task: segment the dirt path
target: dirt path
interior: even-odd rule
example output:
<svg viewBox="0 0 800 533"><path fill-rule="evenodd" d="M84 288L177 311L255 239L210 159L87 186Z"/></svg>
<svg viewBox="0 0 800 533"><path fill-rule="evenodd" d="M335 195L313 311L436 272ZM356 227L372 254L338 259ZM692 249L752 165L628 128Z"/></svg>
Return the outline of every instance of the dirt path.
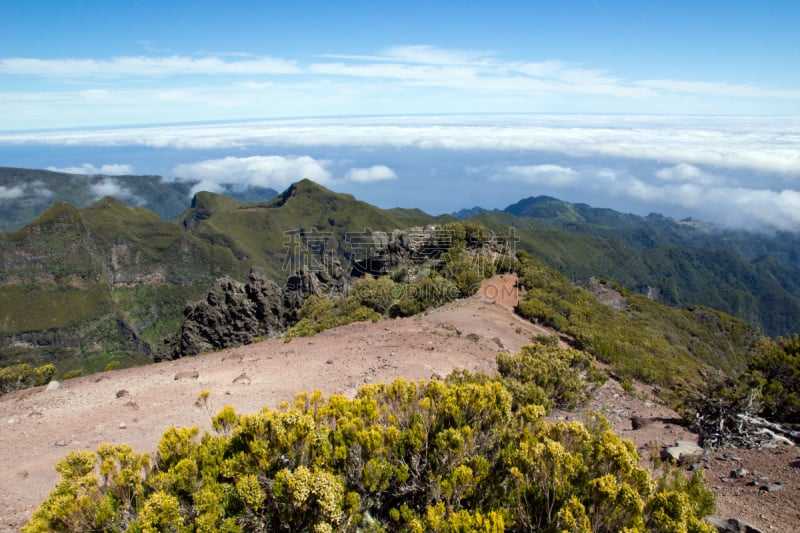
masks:
<svg viewBox="0 0 800 533"><path fill-rule="evenodd" d="M490 373L496 369L495 358L498 351L517 352L533 335L550 333L512 314L517 300L514 276L498 276L486 282L477 296L446 305L422 316L371 323L358 323L323 332L312 338L297 338L288 343L278 339L197 357L83 377L63 382L59 390L32 389L0 398L0 531L17 531L59 480L53 465L70 450L95 449L102 443L129 443L138 451L153 451L164 429L172 425L209 427L211 416L229 403L240 413L255 412L263 406L274 407L298 391L320 389L327 395L338 393L353 396L360 384L392 380L398 377L416 380L442 377L457 368ZM720 516L738 516L764 528L772 523L777 531L800 531L798 512L800 458L794 449L779 455L763 454L752 457L752 464L774 463L779 473L771 474L787 482L782 493L761 494L744 487L744 482L732 485L713 483L717 465L710 465L711 485L720 485ZM591 407L607 414L615 429L644 449L651 440L664 443L692 436L675 422L676 414L654 402L628 396L612 380L597 392ZM632 432L629 419L636 414L654 419L646 428ZM739 495L754 492L753 513L739 505ZM199 393L210 390L209 409L194 405ZM751 456L741 454L744 467L750 464ZM574 413L555 414L567 417Z"/></svg>

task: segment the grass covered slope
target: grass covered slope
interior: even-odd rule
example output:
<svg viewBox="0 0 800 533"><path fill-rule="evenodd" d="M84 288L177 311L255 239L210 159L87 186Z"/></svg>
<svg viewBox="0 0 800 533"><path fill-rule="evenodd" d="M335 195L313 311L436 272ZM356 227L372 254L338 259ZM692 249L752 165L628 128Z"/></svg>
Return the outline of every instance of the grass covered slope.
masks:
<svg viewBox="0 0 800 533"><path fill-rule="evenodd" d="M245 203L214 193L197 193L191 205L177 221L165 221L147 209L125 205L109 196L83 209L59 201L24 228L0 235L0 366L17 363L41 364L55 361L61 376L66 370L98 371L114 360L125 366L146 362L159 340L180 328L185 303L200 298L215 279L226 276L242 280L254 266L281 284L298 265L285 262L288 256L322 245L327 252L341 255L349 234L360 234L366 230L389 231L436 220L417 210L398 210L395 216L347 195L337 194L306 180L291 186L283 195L267 203Z"/></svg>
<svg viewBox="0 0 800 533"><path fill-rule="evenodd" d="M321 246L333 253L341 253L346 246L349 234L362 234L367 230L389 232L414 226L435 223L437 219L420 211L396 210L385 211L346 194L335 193L309 180L301 180L269 202L255 204L238 202L221 195L205 192L196 194L190 209L181 215L178 222L193 235L205 241L228 247L244 265L262 268L277 280L291 273L284 270L287 255L307 250L306 245ZM303 249L295 249L299 244Z"/></svg>
<svg viewBox="0 0 800 533"><path fill-rule="evenodd" d="M253 267L282 285L287 275L315 256L338 261L346 271L364 250L350 245L360 236L367 236L374 245L380 234L415 225L441 224L443 219L410 209L382 210L345 194L336 193L304 179L268 202L246 203L214 193L197 193L190 207L176 221L164 221L151 211L104 198L84 210L59 202L22 230L0 234L0 366L23 362L36 366L55 361L60 372L74 369L99 370L116 359L125 366L146 360L158 341L179 328L185 303L201 297L214 280L226 275L242 281ZM650 247L556 229L545 220L499 212L478 215L501 238L514 226L520 247L543 262L535 267L548 282L530 278L523 283L540 299L523 302L519 309L527 316L552 323L603 360L620 366L621 375L633 375L670 387L673 381L689 388L698 378L684 379L684 370L700 368L710 374L740 372L757 332L726 315L709 310L709 303L768 330L793 328L800 309L793 295L798 282L785 267L787 259L764 257L748 264L731 250L678 247L656 234ZM518 212L541 215L598 230L605 223L613 234L615 223L633 235L645 224L636 217L585 209L551 199ZM662 302L691 307L687 310L659 306L644 297L628 292L626 311L613 311L572 285L598 275L612 279L635 292L649 292ZM482 277L463 268L471 259L467 255L451 264L458 292ZM388 313L394 317L422 312L424 303L407 298L395 302ZM633 353L641 365L628 371L623 366ZM419 286L421 291L441 292L440 287ZM544 273L544 263L559 270Z"/></svg>
<svg viewBox="0 0 800 533"><path fill-rule="evenodd" d="M573 285L566 277L541 263L525 252L519 252L519 283L525 290L517 309L519 315L552 327L570 336L575 346L590 353L611 367L623 380L633 378L662 387L661 395L669 399L674 406L682 406L687 399L693 398L712 381L740 375L746 368L754 353L760 335L756 329L741 320L721 312L702 306L683 309L663 305L638 295L622 291L624 301L614 306L607 305L586 289Z"/></svg>
<svg viewBox="0 0 800 533"><path fill-rule="evenodd" d="M770 336L791 335L800 323L800 265L790 259L787 251L773 250L776 255L762 255L748 260L749 254L760 252L751 241L759 236L741 237L741 241L726 237L723 233L710 234L659 219L647 224L648 219L606 211L616 214L597 220L584 217L576 206L552 199L534 211L520 210L521 214L549 215L555 219L542 219L502 212L484 212L470 219L504 235L513 227L519 240L518 246L575 282L584 284L593 276L611 279L631 291L648 295L668 305L683 307L701 305L722 310L754 325ZM793 245L791 239L784 244L788 251Z"/></svg>
<svg viewBox="0 0 800 533"><path fill-rule="evenodd" d="M55 362L61 373L69 370L96 371L115 360L125 366L145 362L150 350L146 341L157 341L158 322L179 315L187 297L197 297L208 283L223 273L235 269L237 262L229 250L204 243L188 235L176 224L162 221L151 211L124 205L111 198L105 198L85 209L79 209L62 202L58 202L22 230L0 235L3 268L0 280L0 336L4 341L0 350L0 363L21 362L35 364Z"/></svg>

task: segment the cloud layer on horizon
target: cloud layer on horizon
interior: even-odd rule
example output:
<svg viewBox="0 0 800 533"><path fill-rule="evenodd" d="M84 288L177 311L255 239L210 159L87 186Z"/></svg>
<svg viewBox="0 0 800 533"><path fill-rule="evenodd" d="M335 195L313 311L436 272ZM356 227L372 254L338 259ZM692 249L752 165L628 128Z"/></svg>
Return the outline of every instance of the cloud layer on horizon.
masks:
<svg viewBox="0 0 800 533"><path fill-rule="evenodd" d="M95 147L124 153L126 147L153 149L159 153L175 152L186 163L172 167L173 179L196 182L194 189L222 192L233 187L269 187L280 190L299 179L308 178L337 190L344 189L370 201L366 187L381 189L385 201L411 206L414 200L388 190L402 185L402 191L425 186L427 209L440 212L467 206L450 204L468 201L468 190L480 191L500 182L507 183L502 190L504 205L535 192L639 213L664 210L737 227L767 227L800 231L800 122L790 117L687 117L608 115L494 115L490 116L435 116L305 119L49 132L38 134L0 134L0 145L38 144L80 148ZM436 203L437 194L448 186L446 182L432 187L437 172L460 192ZM236 155L212 159L190 158L193 152ZM473 169L465 159L480 161ZM80 169L102 170L87 164Z"/></svg>
<svg viewBox="0 0 800 533"><path fill-rule="evenodd" d="M466 116L427 116L281 120L83 130L70 130L34 133L0 133L0 145L31 144L81 146L136 146L201 150L288 146L400 148L459 150L490 150L505 152L525 150L558 153L580 158L602 157L663 162L669 164L685 163L719 168L768 173L790 177L800 177L800 121L790 117L679 117L623 115L512 115Z"/></svg>

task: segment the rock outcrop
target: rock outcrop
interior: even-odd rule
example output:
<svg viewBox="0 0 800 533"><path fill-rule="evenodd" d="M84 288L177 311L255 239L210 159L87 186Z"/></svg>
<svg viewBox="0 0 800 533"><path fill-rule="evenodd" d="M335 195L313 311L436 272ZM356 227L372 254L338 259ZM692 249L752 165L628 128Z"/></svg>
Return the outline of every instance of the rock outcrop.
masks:
<svg viewBox="0 0 800 533"><path fill-rule="evenodd" d="M309 295L328 295L334 297L348 294L353 280L366 275L379 276L389 274L400 265L416 265L420 276L426 275L432 269L442 267L444 257L457 237L451 232L428 226L390 232L365 231L347 236L347 249L317 258L313 268L302 266L288 277L283 288L252 269L245 284L227 276L216 281L203 299L184 308L184 320L179 332L163 340L154 359L160 361L248 344L259 338L271 338L283 332L299 320L298 312ZM494 256L503 253L503 243L487 235L484 240L466 241L471 254Z"/></svg>
<svg viewBox="0 0 800 533"><path fill-rule="evenodd" d="M298 320L297 313L310 294L344 294L349 288L349 280L339 265L335 264L329 271L310 272L302 269L288 278L285 286L281 288L274 282L263 277L255 271L250 272L247 282L243 283L228 277L217 280L202 300L188 305L184 310L184 320L179 331L163 340L154 359L158 362L251 343L258 338L269 338L281 333Z"/></svg>

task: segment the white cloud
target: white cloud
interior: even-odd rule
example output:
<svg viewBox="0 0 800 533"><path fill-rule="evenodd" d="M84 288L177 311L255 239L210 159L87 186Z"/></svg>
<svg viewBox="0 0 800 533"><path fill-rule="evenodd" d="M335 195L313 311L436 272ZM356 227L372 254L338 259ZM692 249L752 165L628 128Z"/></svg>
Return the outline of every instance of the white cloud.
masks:
<svg viewBox="0 0 800 533"><path fill-rule="evenodd" d="M491 58L494 54L490 51L447 49L429 45L406 45L404 46L396 46L388 48L385 52L385 56L394 60L410 63L415 63L439 65L466 64L484 64L492 61Z"/></svg>
<svg viewBox="0 0 800 533"><path fill-rule="evenodd" d="M675 166L662 168L655 172L655 176L661 180L667 182L683 182L706 185L710 185L721 182L718 178L699 168L697 166L685 163L681 163Z"/></svg>
<svg viewBox="0 0 800 533"><path fill-rule="evenodd" d="M145 205L146 201L142 198L136 195L126 186L113 178L107 177L97 182L89 184L89 189L94 196L99 198L107 196L111 196L120 200L127 200L137 205Z"/></svg>
<svg viewBox="0 0 800 533"><path fill-rule="evenodd" d="M345 179L361 183L369 183L379 181L393 180L397 179L396 173L389 167L382 165L377 165L367 168L351 168L346 174Z"/></svg>
<svg viewBox="0 0 800 533"><path fill-rule="evenodd" d="M678 187L670 186L661 188L652 186L652 191L659 200L675 205L697 209L702 217L726 226L735 227L776 229L790 231L800 231L800 192L793 190L775 190L725 186L713 187L705 187L685 184Z"/></svg>
<svg viewBox="0 0 800 533"><path fill-rule="evenodd" d="M685 164L659 168L652 172L633 171L625 165L626 161L617 159L618 168L599 167L589 164L575 168L551 164L529 165L508 165L499 170L488 168L478 170L491 181L505 180L537 185L539 194L552 194L568 200L578 197L582 201L587 200L596 207L607 207L610 203L643 214L653 210L682 213L681 217L689 215L724 226L737 228L800 231L800 191L792 188L770 188L769 184L754 179L749 187L737 185L737 179L723 174L712 175L702 168Z"/></svg>
<svg viewBox="0 0 800 533"><path fill-rule="evenodd" d="M87 90L78 91L80 95L87 100L103 100L107 99L110 95L110 91L103 89L89 89Z"/></svg>
<svg viewBox="0 0 800 533"><path fill-rule="evenodd" d="M383 147L459 150L535 151L557 153L580 158L609 158L656 162L680 167L674 171L665 170L661 177L689 172L693 168L743 170L789 177L800 177L800 123L792 117L704 117L701 121L692 117L609 115L494 115L490 116L431 116L279 120L218 124L0 134L0 144L40 144L94 146L146 146L159 148L206 149L246 148L278 146ZM90 171L80 168L69 170L85 173Z"/></svg>
<svg viewBox="0 0 800 533"><path fill-rule="evenodd" d="M25 196L29 197L46 198L53 196L53 192L47 188L46 184L41 181L37 180L32 182L8 187L0 185L0 202L6 202L18 199Z"/></svg>
<svg viewBox="0 0 800 533"><path fill-rule="evenodd" d="M123 56L105 60L69 58L63 59L15 58L0 59L0 74L46 77L58 77L79 79L86 78L143 77L160 77L182 75L228 75L283 74L297 73L299 69L294 61L265 57L258 57L232 60L213 56L201 57L176 56L160 57L135 56Z"/></svg>
<svg viewBox="0 0 800 533"><path fill-rule="evenodd" d="M495 177L495 179L509 179L522 181L529 184L549 185L555 187L564 187L574 185L580 180L580 174L571 168L553 164L542 164L540 165L512 165L506 167L504 173Z"/></svg>
<svg viewBox="0 0 800 533"><path fill-rule="evenodd" d="M19 186L7 187L0 185L0 201L6 201L13 200L20 197L24 195L24 191L23 188Z"/></svg>
<svg viewBox="0 0 800 533"><path fill-rule="evenodd" d="M93 175L129 175L133 173L133 167L128 164L109 164L101 165L99 168L89 163L85 163L78 167L63 167L59 168L51 166L46 169L50 171L72 174Z"/></svg>
<svg viewBox="0 0 800 533"><path fill-rule="evenodd" d="M27 192L32 195L39 198L48 198L54 195L54 194L51 190L47 188L46 184L41 181L37 180L26 185Z"/></svg>
<svg viewBox="0 0 800 533"><path fill-rule="evenodd" d="M129 175L133 173L133 167L128 164L107 164L100 167L100 174L117 175Z"/></svg>
<svg viewBox="0 0 800 533"><path fill-rule="evenodd" d="M728 189L721 188L716 190L712 201L716 200L732 207L732 209L720 212L719 216L727 223L733 225L741 225L743 219L748 220L774 228L785 230L796 231L800 230L800 192L793 190L782 190L778 191L766 190L757 190L744 188Z"/></svg>
<svg viewBox="0 0 800 533"><path fill-rule="evenodd" d="M321 184L329 183L332 174L327 170L325 161L320 161L308 156L291 157L269 156L231 157L221 159L207 160L176 166L172 172L174 178L184 181L194 181L198 182L192 189L191 194L201 191L221 192L227 187L242 189L252 186L282 190L290 184L302 179L309 179Z"/></svg>
<svg viewBox="0 0 800 533"><path fill-rule="evenodd" d="M628 172L605 169L598 171L582 170L575 186L609 194L614 197L633 199L640 205L676 206L684 210L690 210L696 218L711 221L725 226L754 229L776 229L792 231L800 231L800 191L789 189L774 190L766 187L762 188L736 186L732 180L725 182L722 177L704 178L709 175L702 170L684 164L656 171L657 180L649 181Z"/></svg>

